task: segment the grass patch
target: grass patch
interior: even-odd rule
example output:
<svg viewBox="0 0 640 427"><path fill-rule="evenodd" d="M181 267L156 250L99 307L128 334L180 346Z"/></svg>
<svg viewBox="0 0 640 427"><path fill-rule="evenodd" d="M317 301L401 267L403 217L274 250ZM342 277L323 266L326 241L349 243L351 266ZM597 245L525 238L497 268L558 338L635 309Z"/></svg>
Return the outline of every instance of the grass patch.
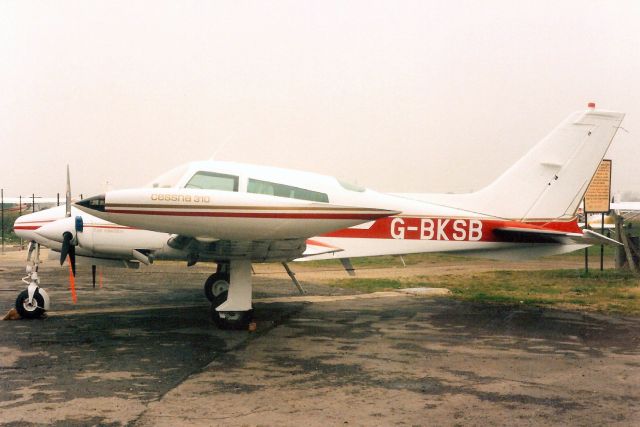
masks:
<svg viewBox="0 0 640 427"><path fill-rule="evenodd" d="M19 242L20 240L17 235L13 232L13 227L15 220L19 217L19 213L10 211L4 211L4 221L2 225L4 230L4 235L5 243L12 243Z"/></svg>
<svg viewBox="0 0 640 427"><path fill-rule="evenodd" d="M594 271L586 275L580 270L549 270L547 271L498 271L465 275L452 275L428 277L424 276L395 279L365 279L359 278L335 280L330 285L370 292L412 287L444 287L452 290L452 297L461 300L486 303L533 305L566 308L574 308L629 315L640 315L640 280L629 272L612 270Z"/></svg>

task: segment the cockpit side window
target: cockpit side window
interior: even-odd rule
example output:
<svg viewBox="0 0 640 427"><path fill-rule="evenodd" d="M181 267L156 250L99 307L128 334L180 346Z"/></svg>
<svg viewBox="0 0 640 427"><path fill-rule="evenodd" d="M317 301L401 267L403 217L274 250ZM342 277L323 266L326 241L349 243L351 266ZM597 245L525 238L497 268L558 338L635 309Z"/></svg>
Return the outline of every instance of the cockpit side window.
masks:
<svg viewBox="0 0 640 427"><path fill-rule="evenodd" d="M270 182L252 179L248 179L248 183L247 192L250 193L270 195L280 197L292 198L302 200L328 203L328 195L324 193L314 191L286 185Z"/></svg>
<svg viewBox="0 0 640 427"><path fill-rule="evenodd" d="M176 187L183 176L187 170L188 165L181 165L163 174L156 178L150 183L146 185L146 187L155 188L171 188Z"/></svg>
<svg viewBox="0 0 640 427"><path fill-rule="evenodd" d="M185 186L185 188L207 189L238 192L238 177L236 176L211 172L199 171L193 176Z"/></svg>

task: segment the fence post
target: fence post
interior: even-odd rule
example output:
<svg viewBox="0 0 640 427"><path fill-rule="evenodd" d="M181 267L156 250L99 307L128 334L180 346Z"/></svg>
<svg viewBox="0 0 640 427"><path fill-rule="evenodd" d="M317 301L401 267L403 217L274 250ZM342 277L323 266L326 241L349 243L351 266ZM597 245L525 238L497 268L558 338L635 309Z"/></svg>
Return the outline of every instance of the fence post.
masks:
<svg viewBox="0 0 640 427"><path fill-rule="evenodd" d="M5 244L4 237L4 194L3 189L0 189L0 208L1 214L0 227L2 231L1 232L1 253L4 254L4 249Z"/></svg>

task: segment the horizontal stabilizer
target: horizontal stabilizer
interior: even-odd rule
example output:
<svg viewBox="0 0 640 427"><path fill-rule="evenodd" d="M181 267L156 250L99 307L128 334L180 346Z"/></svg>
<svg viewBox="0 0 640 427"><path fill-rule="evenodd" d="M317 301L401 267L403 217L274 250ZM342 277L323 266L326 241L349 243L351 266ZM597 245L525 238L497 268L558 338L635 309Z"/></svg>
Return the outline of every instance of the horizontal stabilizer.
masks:
<svg viewBox="0 0 640 427"><path fill-rule="evenodd" d="M620 242L605 236L599 233L586 229L588 230L584 230L584 241L588 243L597 244L611 245L616 246L623 246Z"/></svg>
<svg viewBox="0 0 640 427"><path fill-rule="evenodd" d="M551 230L512 227L496 228L493 232L502 239L508 242L519 243L539 243L562 244L577 244L592 245L596 244L617 245L621 244L615 240L590 230L583 230L583 233L574 233Z"/></svg>

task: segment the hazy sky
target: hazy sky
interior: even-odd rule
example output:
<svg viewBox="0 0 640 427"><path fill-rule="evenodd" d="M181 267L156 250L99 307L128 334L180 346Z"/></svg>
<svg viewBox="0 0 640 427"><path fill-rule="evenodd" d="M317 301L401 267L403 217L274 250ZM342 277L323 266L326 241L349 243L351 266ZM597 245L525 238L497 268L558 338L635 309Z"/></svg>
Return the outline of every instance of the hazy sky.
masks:
<svg viewBox="0 0 640 427"><path fill-rule="evenodd" d="M640 1L314 1L55 1L1 0L0 5L0 184L8 195L64 192L64 165L71 164L73 193L101 193L107 180L116 188L136 187L179 163L210 157L316 171L345 178L382 191L465 191L479 188L491 181L570 113L595 100L598 107L627 112L626 119L607 157L613 158L614 190L640 190Z"/></svg>

